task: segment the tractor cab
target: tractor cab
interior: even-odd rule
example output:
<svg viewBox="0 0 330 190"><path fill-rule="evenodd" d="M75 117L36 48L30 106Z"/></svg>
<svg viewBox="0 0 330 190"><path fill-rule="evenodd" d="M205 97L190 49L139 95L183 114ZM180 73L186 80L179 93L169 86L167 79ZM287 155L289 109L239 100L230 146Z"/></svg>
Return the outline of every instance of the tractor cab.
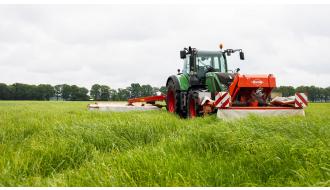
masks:
<svg viewBox="0 0 330 190"><path fill-rule="evenodd" d="M191 55L187 55L184 59L184 64L183 73L186 74L197 74L198 78L202 78L205 77L206 73L209 72L227 72L227 65L225 56L222 52L210 51L197 51L196 49L196 54Z"/></svg>
<svg viewBox="0 0 330 190"><path fill-rule="evenodd" d="M184 64L183 73L188 74L199 74L197 75L202 76L204 75L208 72L227 72L227 65L226 58L224 53L220 51L202 51L189 47L189 49L186 48L182 51L180 51L180 58L184 60Z"/></svg>
<svg viewBox="0 0 330 190"><path fill-rule="evenodd" d="M218 72L226 73L227 71L227 64L225 56L223 53L214 51L196 51L196 54L190 55L187 56L184 60L183 73L189 75L197 75L197 77L201 82L205 82L207 72Z"/></svg>
<svg viewBox="0 0 330 190"><path fill-rule="evenodd" d="M223 51L210 51L198 50L194 48L188 47L190 48L184 48L184 50L180 51L180 56L184 61L184 66L182 72L189 80L189 87L192 88L196 87L199 88L204 87L212 92L228 90L229 85L233 81L235 73L228 73L227 61L226 56L230 56L233 52L239 51L241 59L244 59L244 55L241 49L236 50L230 49Z"/></svg>

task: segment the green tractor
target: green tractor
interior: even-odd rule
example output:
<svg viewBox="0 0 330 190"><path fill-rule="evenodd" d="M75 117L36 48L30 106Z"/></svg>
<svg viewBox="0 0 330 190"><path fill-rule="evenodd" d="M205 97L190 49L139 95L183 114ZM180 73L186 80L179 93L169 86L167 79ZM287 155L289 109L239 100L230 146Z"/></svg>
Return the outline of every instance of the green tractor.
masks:
<svg viewBox="0 0 330 190"><path fill-rule="evenodd" d="M166 85L167 89L166 102L166 107L169 112L175 113L185 118L187 117L191 118L203 115L205 111L201 105L200 97L208 93L214 100L216 91L217 92L229 91L229 87L233 80L239 69L234 72L228 70L227 61L227 56L230 56L232 53L239 52L240 59L244 61L244 54L241 49L229 49L222 51L204 51L189 47L190 48L184 48L180 53L180 58L184 60L184 65L182 71L178 70L178 74L170 76L167 80ZM220 45L220 49L222 49L222 45Z"/></svg>
<svg viewBox="0 0 330 190"><path fill-rule="evenodd" d="M177 114L183 118L192 118L209 114L216 113L218 118L228 120L246 117L250 114L254 114L263 116L290 115L305 115L304 109L308 104L307 96L303 93L296 93L295 96L285 97L277 97L271 98L271 92L276 86L276 80L274 74L239 74L239 69L232 71L228 70L227 59L232 53L239 52L240 59L244 61L244 54L241 49L227 49L222 52L222 45L220 45L220 51L202 51L191 47L183 49L180 53L180 58L184 60L184 66L181 73L179 69L177 75L173 75L168 78L166 83L167 91L166 95L163 94L145 97L139 97L128 99L127 105L100 104L96 103L88 106L91 110L97 109L101 110L120 111L159 109L165 105L155 103L161 101L166 101L166 107L169 112ZM140 106L133 103L143 103Z"/></svg>

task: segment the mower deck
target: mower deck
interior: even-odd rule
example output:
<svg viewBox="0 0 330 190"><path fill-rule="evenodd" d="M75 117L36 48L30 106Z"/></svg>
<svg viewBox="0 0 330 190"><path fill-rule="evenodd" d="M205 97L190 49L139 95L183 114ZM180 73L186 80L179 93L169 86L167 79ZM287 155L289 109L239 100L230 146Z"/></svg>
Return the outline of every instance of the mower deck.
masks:
<svg viewBox="0 0 330 190"><path fill-rule="evenodd" d="M153 110L157 110L161 109L159 107L148 104L136 103L129 105L125 102L97 102L94 104L89 104L88 107L89 110L109 111L119 112L136 111L144 111Z"/></svg>

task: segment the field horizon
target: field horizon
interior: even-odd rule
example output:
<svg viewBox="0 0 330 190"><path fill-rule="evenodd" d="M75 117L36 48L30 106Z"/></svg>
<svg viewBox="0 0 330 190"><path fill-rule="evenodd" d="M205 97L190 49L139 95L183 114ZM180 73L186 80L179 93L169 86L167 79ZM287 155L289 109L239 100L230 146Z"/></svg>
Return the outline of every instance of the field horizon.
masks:
<svg viewBox="0 0 330 190"><path fill-rule="evenodd" d="M244 119L228 122L220 120L214 115L195 119L182 119L163 110L142 112L110 112L88 111L87 104L94 101L77 102L61 101L0 101L0 186L235 186L330 186L330 103L312 103L306 110L306 117L295 116L285 117L263 117L251 116Z"/></svg>

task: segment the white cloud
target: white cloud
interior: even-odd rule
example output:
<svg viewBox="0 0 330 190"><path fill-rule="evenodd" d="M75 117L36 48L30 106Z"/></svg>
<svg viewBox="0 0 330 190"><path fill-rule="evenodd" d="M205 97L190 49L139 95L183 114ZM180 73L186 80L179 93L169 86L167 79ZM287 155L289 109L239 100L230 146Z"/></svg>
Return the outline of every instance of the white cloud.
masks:
<svg viewBox="0 0 330 190"><path fill-rule="evenodd" d="M231 68L241 67L241 73L253 74L272 73L277 77L278 85L306 85L329 86L330 77L328 73L330 56L327 52L330 45L330 28L329 5L265 5L261 6L215 5L79 5L0 5L0 81L8 83L20 82L31 83L45 83L56 84L63 83L76 84L89 87L94 83L107 84L114 88L127 86L133 82L147 83L156 86L164 85L167 77L171 74L175 74L177 69L182 67L178 51L186 46L191 45L200 49L215 50L220 42L224 42L225 48L243 48L247 59L243 62L239 61L238 55L234 55L229 59Z"/></svg>

